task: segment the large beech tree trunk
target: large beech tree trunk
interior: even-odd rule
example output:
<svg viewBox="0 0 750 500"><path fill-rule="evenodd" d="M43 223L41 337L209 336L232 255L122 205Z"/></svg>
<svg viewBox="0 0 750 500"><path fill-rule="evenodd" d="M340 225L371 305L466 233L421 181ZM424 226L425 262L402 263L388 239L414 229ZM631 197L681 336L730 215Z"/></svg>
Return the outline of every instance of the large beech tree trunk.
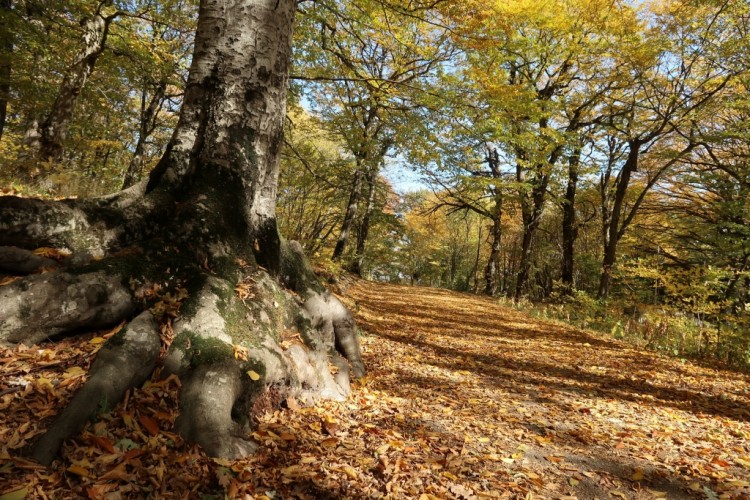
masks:
<svg viewBox="0 0 750 500"><path fill-rule="evenodd" d="M291 0L201 0L191 70L179 122L164 157L145 182L103 199L50 202L12 197L0 197L0 258L5 269L28 272L50 266L48 259L35 258L31 250L41 246L67 249L70 254L54 271L31 275L0 289L0 343L30 343L129 320L128 326L108 341L92 367L88 381L29 454L40 462L51 463L62 441L79 431L101 401L114 405L129 387L141 385L161 363L166 374L176 374L182 382L180 413L175 429L188 440L202 445L211 456L230 458L246 455L256 449L247 432L257 398L277 403L292 395L310 403L319 398L344 398L349 391L349 377L364 375L354 320L340 302L323 288L311 272L298 244L281 240L276 227L275 204L295 1ZM160 339L160 316L153 316L161 297L181 306L172 324L173 340ZM158 356L166 343L165 359Z"/></svg>

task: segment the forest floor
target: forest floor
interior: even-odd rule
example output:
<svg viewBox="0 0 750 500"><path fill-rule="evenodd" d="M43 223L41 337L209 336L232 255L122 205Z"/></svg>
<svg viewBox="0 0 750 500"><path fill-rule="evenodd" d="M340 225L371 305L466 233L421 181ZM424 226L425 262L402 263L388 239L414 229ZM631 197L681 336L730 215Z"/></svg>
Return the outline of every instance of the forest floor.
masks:
<svg viewBox="0 0 750 500"><path fill-rule="evenodd" d="M213 461L169 431L177 412L176 398L179 382L173 378L148 384L64 446L62 457L48 470L19 458L19 450L38 434L84 379L94 352L113 331L99 332L60 343L0 351L0 499L41 498L109 498L401 498L432 499L515 498L532 499L750 498L750 377L664 357L558 323L537 320L485 298L443 290L357 281L346 287L342 298L353 310L363 331L362 343L369 376L354 385L351 397L343 403L327 402L308 409L288 400L289 407L261 417L253 437L262 444L258 454L244 461Z"/></svg>

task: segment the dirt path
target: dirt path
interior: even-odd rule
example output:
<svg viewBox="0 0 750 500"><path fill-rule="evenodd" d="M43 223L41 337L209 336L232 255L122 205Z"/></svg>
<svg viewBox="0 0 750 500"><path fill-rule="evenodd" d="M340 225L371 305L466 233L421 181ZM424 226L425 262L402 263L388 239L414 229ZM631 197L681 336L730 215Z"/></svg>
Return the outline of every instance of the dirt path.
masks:
<svg viewBox="0 0 750 500"><path fill-rule="evenodd" d="M452 493L492 494L521 498L528 492L543 498L716 498L750 498L750 385L746 376L711 370L630 348L624 344L553 323L538 321L485 299L441 290L359 282L347 292L356 301L357 319L368 333L364 343L371 374L370 388L403 400L401 432L407 440L421 441L428 446L426 462L403 459L412 468L428 465L434 475L441 476L460 486ZM404 476L399 486L415 493L423 486Z"/></svg>
<svg viewBox="0 0 750 500"><path fill-rule="evenodd" d="M435 289L357 282L346 289L344 297L365 332L362 341L369 376L355 385L349 400L302 407L292 400L288 408L264 415L252 437L262 445L257 456L234 462L212 461L170 431L177 414L178 379L153 380L64 446L62 457L48 470L20 458L19 451L39 434L85 379L86 369L109 330L51 345L0 351L0 495L11 492L13 498L89 499L149 498L366 499L372 498L459 499L490 498L534 499L593 498L750 498L750 381L743 375L717 371L631 349L626 345L556 324L534 320L487 299Z"/></svg>

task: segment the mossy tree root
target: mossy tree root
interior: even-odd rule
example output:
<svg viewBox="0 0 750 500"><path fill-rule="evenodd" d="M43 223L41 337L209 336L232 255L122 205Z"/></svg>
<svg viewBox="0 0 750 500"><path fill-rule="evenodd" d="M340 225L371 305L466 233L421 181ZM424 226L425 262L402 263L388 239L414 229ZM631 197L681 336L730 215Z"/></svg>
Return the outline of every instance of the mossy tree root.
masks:
<svg viewBox="0 0 750 500"><path fill-rule="evenodd" d="M107 327L117 323L130 316L136 308L130 290L124 285L120 276L102 271L84 274L73 274L62 270L43 274L33 275L0 288L0 342L34 344L53 337L82 328L94 329Z"/></svg>

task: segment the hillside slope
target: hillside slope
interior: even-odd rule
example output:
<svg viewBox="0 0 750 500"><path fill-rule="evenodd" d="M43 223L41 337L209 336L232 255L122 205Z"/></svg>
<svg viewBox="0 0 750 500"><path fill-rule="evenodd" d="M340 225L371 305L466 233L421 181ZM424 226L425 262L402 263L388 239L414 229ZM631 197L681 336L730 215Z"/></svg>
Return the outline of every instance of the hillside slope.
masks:
<svg viewBox="0 0 750 500"><path fill-rule="evenodd" d="M0 351L0 494L16 491L16 497L87 498L199 498L199 493L231 498L509 498L750 498L750 380L744 375L710 369L632 349L621 343L553 323L539 321L484 298L442 290L357 281L346 288L343 298L355 313L363 332L364 356L369 372L344 403L326 402L310 408L288 400L285 409L265 414L253 436L261 445L258 455L237 462L216 462L183 443L170 430L177 412L177 379L150 383L65 445L62 458L47 471L17 457L23 446L44 430L51 417L81 383L97 346L113 332L99 332L81 340L57 345Z"/></svg>

